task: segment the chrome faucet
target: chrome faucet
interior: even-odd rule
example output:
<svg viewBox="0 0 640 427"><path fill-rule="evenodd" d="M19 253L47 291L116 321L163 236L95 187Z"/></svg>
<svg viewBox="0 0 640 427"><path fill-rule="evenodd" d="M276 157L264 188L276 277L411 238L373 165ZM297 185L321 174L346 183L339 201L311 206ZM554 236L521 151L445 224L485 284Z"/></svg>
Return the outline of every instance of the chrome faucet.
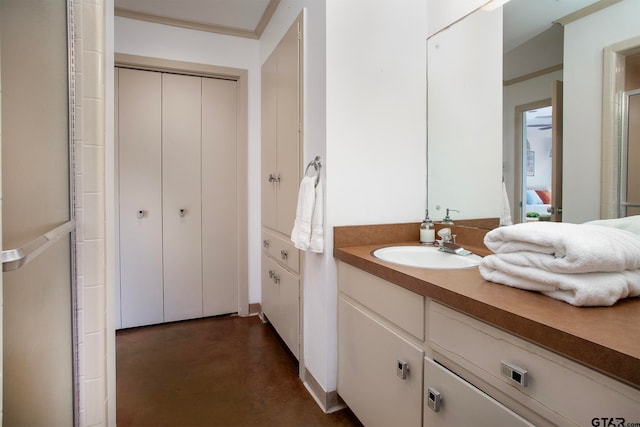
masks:
<svg viewBox="0 0 640 427"><path fill-rule="evenodd" d="M439 250L448 253L455 254L465 256L471 254L472 252L465 249L461 246L456 243L456 235L451 235L451 228L443 228L438 231L438 236L442 238L436 241L439 247Z"/></svg>

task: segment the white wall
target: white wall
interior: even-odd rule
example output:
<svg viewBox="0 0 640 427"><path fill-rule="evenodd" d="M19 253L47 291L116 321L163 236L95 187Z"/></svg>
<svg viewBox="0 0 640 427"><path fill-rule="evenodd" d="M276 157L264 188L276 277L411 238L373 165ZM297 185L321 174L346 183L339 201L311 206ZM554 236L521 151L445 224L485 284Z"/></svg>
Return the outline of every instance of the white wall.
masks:
<svg viewBox="0 0 640 427"><path fill-rule="evenodd" d="M327 392L336 389L337 341L337 272L332 254L333 226L343 225L419 221L425 207L426 176L426 4L422 0L375 2L364 0L327 0L283 0L260 41L260 58L263 63L298 14L304 7L304 159L306 163L317 154L324 159L323 175L325 187L325 254L309 254L305 257L304 296L304 361L307 369Z"/></svg>
<svg viewBox="0 0 640 427"><path fill-rule="evenodd" d="M327 238L332 239L333 226L344 225L420 221L425 207L426 181L426 63L427 7L425 0L382 1L356 0L328 0L327 5L327 71L326 202ZM330 245L324 269L327 280L323 283L325 300L317 302L323 305L327 333L326 364L326 378L323 383L330 389L335 389L336 357L336 273Z"/></svg>
<svg viewBox="0 0 640 427"><path fill-rule="evenodd" d="M260 77L259 44L257 40L229 36L116 17L114 35L116 53L135 55L243 69L248 69L248 175L249 189L248 193L249 239L248 245L249 285L249 303L261 302L260 275L260 211Z"/></svg>
<svg viewBox="0 0 640 427"><path fill-rule="evenodd" d="M640 36L640 26L637 21L640 14L640 2L636 0L625 0L565 26L564 83L564 130L563 141L564 145L563 220L567 222L582 222L599 218L600 214L600 188L602 108L602 90L603 48L624 40Z"/></svg>

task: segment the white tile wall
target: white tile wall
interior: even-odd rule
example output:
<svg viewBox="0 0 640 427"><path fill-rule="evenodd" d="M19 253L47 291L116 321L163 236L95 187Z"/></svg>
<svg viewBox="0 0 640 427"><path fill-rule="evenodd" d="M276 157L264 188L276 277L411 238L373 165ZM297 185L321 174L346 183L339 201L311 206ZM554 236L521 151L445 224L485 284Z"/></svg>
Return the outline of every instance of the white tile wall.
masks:
<svg viewBox="0 0 640 427"><path fill-rule="evenodd" d="M78 306L80 418L80 426L98 426L115 425L115 421L107 418L106 320L105 207L105 61L105 5L103 0L77 0L75 7L76 49L76 108L74 138L76 146L76 216L78 225L77 240Z"/></svg>

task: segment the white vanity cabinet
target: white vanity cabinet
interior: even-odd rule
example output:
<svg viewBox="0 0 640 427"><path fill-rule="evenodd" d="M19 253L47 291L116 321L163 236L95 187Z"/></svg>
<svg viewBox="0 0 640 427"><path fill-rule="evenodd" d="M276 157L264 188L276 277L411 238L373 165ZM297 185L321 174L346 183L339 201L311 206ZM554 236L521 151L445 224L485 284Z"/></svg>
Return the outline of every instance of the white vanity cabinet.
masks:
<svg viewBox="0 0 640 427"><path fill-rule="evenodd" d="M433 353L433 359L446 366L458 375L467 379L537 425L593 425L592 420L596 418L623 418L628 422L637 422L640 418L640 391L532 343L432 301L429 305L428 320L428 345Z"/></svg>
<svg viewBox="0 0 640 427"><path fill-rule="evenodd" d="M365 426L420 426L422 422L422 374L423 358L422 343L424 335L424 297L387 282L344 263L339 263L338 335L338 393Z"/></svg>
<svg viewBox="0 0 640 427"><path fill-rule="evenodd" d="M640 422L640 390L498 328L345 263L338 262L338 393L364 425L441 426L564 426L619 425L622 419L625 425ZM399 377L405 362L409 370L404 380Z"/></svg>

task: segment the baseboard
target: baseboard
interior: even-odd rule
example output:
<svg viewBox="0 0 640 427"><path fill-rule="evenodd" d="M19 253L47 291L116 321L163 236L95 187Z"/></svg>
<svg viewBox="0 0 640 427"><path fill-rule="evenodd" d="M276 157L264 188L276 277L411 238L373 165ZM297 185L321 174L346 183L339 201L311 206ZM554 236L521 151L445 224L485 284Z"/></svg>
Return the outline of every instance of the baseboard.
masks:
<svg viewBox="0 0 640 427"><path fill-rule="evenodd" d="M305 368L304 377L304 385L321 408L326 413L331 413L337 411L346 407L346 405L339 396L335 390L334 391L326 392L309 371Z"/></svg>

